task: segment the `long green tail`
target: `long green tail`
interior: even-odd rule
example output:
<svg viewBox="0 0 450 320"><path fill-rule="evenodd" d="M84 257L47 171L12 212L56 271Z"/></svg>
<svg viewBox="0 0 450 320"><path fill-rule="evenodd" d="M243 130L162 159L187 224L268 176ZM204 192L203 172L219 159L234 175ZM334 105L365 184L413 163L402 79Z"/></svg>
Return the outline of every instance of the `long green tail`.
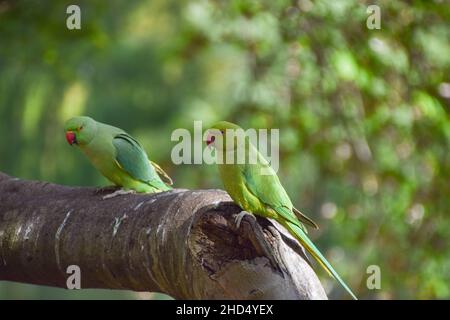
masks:
<svg viewBox="0 0 450 320"><path fill-rule="evenodd" d="M357 300L357 298L351 290L345 283L331 265L307 236L305 232L301 228L294 224L290 222L286 221L280 221L280 223L288 229L291 234L295 236L301 243L305 248L319 263L327 272L339 282L352 297L353 299Z"/></svg>

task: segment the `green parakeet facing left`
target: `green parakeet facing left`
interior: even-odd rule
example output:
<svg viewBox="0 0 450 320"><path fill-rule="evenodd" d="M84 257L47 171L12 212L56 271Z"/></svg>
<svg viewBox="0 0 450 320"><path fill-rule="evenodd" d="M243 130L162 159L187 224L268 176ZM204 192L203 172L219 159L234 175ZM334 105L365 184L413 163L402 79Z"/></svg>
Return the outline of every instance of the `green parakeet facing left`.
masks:
<svg viewBox="0 0 450 320"><path fill-rule="evenodd" d="M148 193L152 193L170 190L173 189L163 182L157 172L159 172L171 185L172 182L170 178L159 166L148 159L147 155L139 143L132 137L121 129L98 122L89 117L81 116L72 118L66 122L64 129L67 141L71 145L77 145L88 158L94 166L97 169L110 181L123 189L105 197L108 198L120 194L133 192Z"/></svg>
<svg viewBox="0 0 450 320"><path fill-rule="evenodd" d="M290 199L271 166L250 141L249 136L243 136L244 131L238 126L228 122L220 121L208 130L207 146L213 146L216 150L216 157L222 161L217 161L220 174L224 187L231 197L244 211L238 215L236 220L238 228L244 214L254 214L275 220L287 229L319 263L323 268L341 284L352 297L356 299L354 294L308 237L306 229L302 222L316 228L316 224L294 207ZM246 161L238 161L238 152L244 152ZM252 151L257 161L250 162Z"/></svg>

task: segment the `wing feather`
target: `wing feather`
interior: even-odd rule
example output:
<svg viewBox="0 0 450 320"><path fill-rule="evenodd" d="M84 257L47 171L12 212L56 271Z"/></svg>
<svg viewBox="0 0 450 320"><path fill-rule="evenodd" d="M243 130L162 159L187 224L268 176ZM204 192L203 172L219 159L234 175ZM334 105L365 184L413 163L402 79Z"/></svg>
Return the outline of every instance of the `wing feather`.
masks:
<svg viewBox="0 0 450 320"><path fill-rule="evenodd" d="M260 199L265 204L272 208L286 220L300 227L306 231L300 221L305 223L315 228L318 228L316 223L311 219L293 207L292 203L289 197L275 172L265 158L258 152L258 164L245 164L243 172L245 179L246 185L250 192ZM264 169L264 175L262 169Z"/></svg>
<svg viewBox="0 0 450 320"><path fill-rule="evenodd" d="M115 136L113 140L113 144L116 150L116 161L120 167L135 179L145 182L149 182L159 178L155 170L151 165L145 152L138 142L128 134L122 133Z"/></svg>

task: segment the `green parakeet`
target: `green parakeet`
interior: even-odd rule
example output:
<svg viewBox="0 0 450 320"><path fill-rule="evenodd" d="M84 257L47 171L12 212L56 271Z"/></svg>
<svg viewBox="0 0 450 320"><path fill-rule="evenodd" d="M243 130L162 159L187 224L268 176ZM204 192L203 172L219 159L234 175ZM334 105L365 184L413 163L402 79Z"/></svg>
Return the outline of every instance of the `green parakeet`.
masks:
<svg viewBox="0 0 450 320"><path fill-rule="evenodd" d="M216 157L222 161L217 161L220 174L224 187L231 197L244 211L239 214L236 220L238 228L244 215L250 213L273 219L285 227L304 247L318 262L321 266L345 288L352 297L356 299L354 294L308 237L306 229L302 222L317 229L316 224L294 207L288 195L280 182L278 177L267 161L253 145L248 137L238 138L239 131L244 132L239 126L222 120L208 130L207 145L216 148ZM238 161L237 152L245 152L246 161ZM249 156L253 151L257 161L250 162ZM231 164L228 160L234 160Z"/></svg>
<svg viewBox="0 0 450 320"><path fill-rule="evenodd" d="M173 189L163 182L157 172L171 185L172 182L169 176L156 164L148 159L147 155L139 143L132 137L124 131L118 128L98 122L89 117L82 116L72 118L66 122L64 129L67 141L71 145L77 145L88 158L94 166L111 182L125 190L122 194L134 191L144 193L152 193L170 190Z"/></svg>

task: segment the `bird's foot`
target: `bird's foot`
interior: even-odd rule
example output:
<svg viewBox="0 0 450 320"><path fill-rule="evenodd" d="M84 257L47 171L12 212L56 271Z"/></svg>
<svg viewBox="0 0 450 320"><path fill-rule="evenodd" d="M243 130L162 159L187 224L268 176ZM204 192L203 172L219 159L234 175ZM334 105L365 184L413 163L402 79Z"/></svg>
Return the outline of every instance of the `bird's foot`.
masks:
<svg viewBox="0 0 450 320"><path fill-rule="evenodd" d="M243 218L246 216L251 216L253 220L257 221L256 220L256 218L253 214L246 211L241 211L235 218L236 228L239 229L241 223Z"/></svg>
<svg viewBox="0 0 450 320"><path fill-rule="evenodd" d="M103 196L102 199L105 200L113 198L119 196L123 195L132 194L136 193L136 191L132 190L128 190L120 189L110 194Z"/></svg>

